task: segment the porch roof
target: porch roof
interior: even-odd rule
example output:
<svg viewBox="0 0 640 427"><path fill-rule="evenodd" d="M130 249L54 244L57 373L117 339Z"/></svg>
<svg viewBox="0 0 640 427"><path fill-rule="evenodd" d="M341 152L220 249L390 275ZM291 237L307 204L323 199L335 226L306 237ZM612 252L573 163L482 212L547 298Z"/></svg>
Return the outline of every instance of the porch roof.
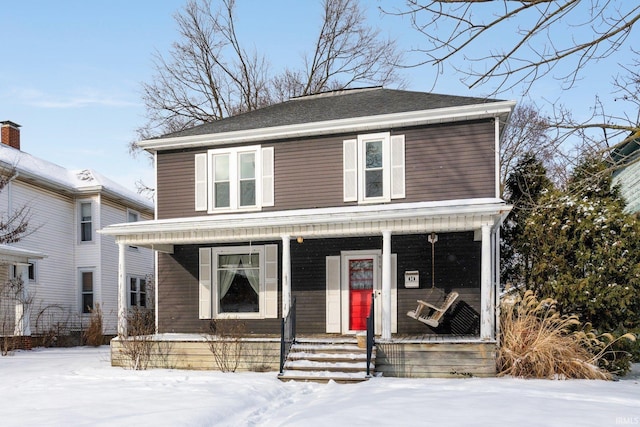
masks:
<svg viewBox="0 0 640 427"><path fill-rule="evenodd" d="M47 256L39 252L18 248L4 244L0 244L0 264L27 264L30 260L47 258L45 257Z"/></svg>
<svg viewBox="0 0 640 427"><path fill-rule="evenodd" d="M319 238L376 235L388 230L393 234L408 234L475 230L485 226L498 227L512 208L502 200L495 198L458 200L380 205L371 205L330 208L218 215L145 221L111 225L98 232L115 237L116 242L170 252L175 244L196 244L203 243L277 240L285 236L309 238Z"/></svg>

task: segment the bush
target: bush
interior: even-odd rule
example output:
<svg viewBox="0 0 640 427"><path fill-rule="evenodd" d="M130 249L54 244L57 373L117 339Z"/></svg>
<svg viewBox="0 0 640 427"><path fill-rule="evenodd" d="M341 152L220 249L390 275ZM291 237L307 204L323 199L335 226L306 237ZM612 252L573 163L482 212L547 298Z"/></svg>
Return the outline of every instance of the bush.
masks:
<svg viewBox="0 0 640 427"><path fill-rule="evenodd" d="M211 320L209 327L209 333L205 334L205 338L212 353L217 367L223 372L235 372L239 365L240 359L243 349L243 343L242 338L246 330L245 323L227 320L219 321Z"/></svg>
<svg viewBox="0 0 640 427"><path fill-rule="evenodd" d="M124 335L119 335L122 347L120 351L129 361L130 367L135 370L146 370L151 359L152 350L154 343L153 336L155 332L155 315L152 310L142 309L136 307L129 312L127 316L127 333Z"/></svg>
<svg viewBox="0 0 640 427"><path fill-rule="evenodd" d="M102 311L99 304L96 304L95 309L92 309L88 328L83 332L84 342L88 345L97 347L104 343L103 324L103 318Z"/></svg>
<svg viewBox="0 0 640 427"><path fill-rule="evenodd" d="M556 301L550 298L539 301L532 291L526 291L522 298L506 298L501 305L501 346L498 352L497 367L500 376L507 375L528 378L554 378L611 379L611 374L598 365L609 365L605 356L616 355L611 346L623 339L636 340L632 334L626 334L615 340L611 334L596 335L589 324L582 326L576 315L560 315L556 309Z"/></svg>

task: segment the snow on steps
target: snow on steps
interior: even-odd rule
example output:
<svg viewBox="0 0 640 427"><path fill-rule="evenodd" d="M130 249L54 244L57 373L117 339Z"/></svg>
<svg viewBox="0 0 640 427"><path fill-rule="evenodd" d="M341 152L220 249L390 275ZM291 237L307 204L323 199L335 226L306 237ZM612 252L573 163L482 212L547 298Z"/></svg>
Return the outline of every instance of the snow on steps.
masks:
<svg viewBox="0 0 640 427"><path fill-rule="evenodd" d="M341 383L359 382L368 380L366 373L366 348L358 347L355 340L341 340L333 342L300 341L293 345L284 366L284 373L278 377L283 381L300 381L327 382L331 380ZM375 348L374 346L370 368L371 375L375 366Z"/></svg>

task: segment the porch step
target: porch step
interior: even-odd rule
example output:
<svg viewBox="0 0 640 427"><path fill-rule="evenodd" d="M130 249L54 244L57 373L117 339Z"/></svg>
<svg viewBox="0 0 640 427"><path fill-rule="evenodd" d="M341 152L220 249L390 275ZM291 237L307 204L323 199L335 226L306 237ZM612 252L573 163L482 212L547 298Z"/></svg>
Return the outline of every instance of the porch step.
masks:
<svg viewBox="0 0 640 427"><path fill-rule="evenodd" d="M339 383L348 383L359 382L368 380L366 373L366 348L358 347L356 340L347 340L343 339L331 342L307 341L300 341L293 345L284 366L284 373L278 377L283 381L297 381L328 382L332 380ZM375 366L375 346L372 353L372 361L370 367L370 373L372 376Z"/></svg>

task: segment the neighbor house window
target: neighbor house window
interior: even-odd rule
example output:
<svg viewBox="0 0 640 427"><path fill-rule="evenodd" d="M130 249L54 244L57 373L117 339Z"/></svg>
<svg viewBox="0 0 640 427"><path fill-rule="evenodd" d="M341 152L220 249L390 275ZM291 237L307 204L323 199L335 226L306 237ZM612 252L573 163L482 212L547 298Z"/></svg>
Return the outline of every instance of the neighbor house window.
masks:
<svg viewBox="0 0 640 427"><path fill-rule="evenodd" d="M273 147L248 146L228 149L216 149L195 155L195 211L207 211L211 213L237 211L259 210L264 206L274 206L274 172L273 168L274 154Z"/></svg>
<svg viewBox="0 0 640 427"><path fill-rule="evenodd" d="M80 271L81 291L81 295L82 313L91 313L94 307L94 290L93 271Z"/></svg>
<svg viewBox="0 0 640 427"><path fill-rule="evenodd" d="M276 318L278 314L278 267L278 252L277 245L251 245L247 246L199 248L199 310L201 319L214 318Z"/></svg>
<svg viewBox="0 0 640 427"><path fill-rule="evenodd" d="M137 277L129 277L129 307L147 307L146 280L145 278Z"/></svg>
<svg viewBox="0 0 640 427"><path fill-rule="evenodd" d="M139 220L139 215L138 213L134 211L128 210L127 217L127 222L138 222Z"/></svg>
<svg viewBox="0 0 640 427"><path fill-rule="evenodd" d="M34 262L29 262L28 267L28 278L30 282L35 282L37 279L37 270L36 263ZM11 265L10 272L10 279L14 279L18 278L18 267L15 265Z"/></svg>
<svg viewBox="0 0 640 427"><path fill-rule="evenodd" d="M389 133L368 134L358 135L357 139L343 141L344 202L372 203L388 202L394 199L405 198L405 140L404 135L390 135Z"/></svg>
<svg viewBox="0 0 640 427"><path fill-rule="evenodd" d="M87 242L92 241L92 202L81 202L80 205L80 240L83 242Z"/></svg>
<svg viewBox="0 0 640 427"><path fill-rule="evenodd" d="M127 222L131 223L132 222L138 222L139 220L139 213L128 209L127 214ZM135 246L129 245L129 249L138 250L137 246Z"/></svg>

